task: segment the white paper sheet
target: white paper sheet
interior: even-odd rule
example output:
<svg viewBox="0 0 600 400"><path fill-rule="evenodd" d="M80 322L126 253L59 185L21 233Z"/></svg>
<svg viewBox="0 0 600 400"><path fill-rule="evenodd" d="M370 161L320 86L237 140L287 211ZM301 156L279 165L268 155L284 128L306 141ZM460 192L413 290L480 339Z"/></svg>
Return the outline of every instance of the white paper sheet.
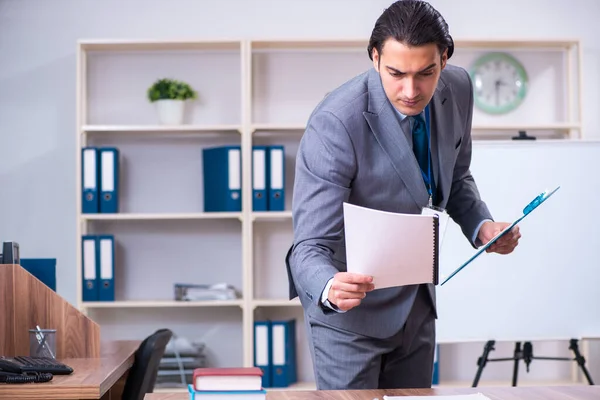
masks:
<svg viewBox="0 0 600 400"><path fill-rule="evenodd" d="M476 394L460 395L424 396L383 396L383 400L423 400L427 399L444 400L491 400L490 398L480 393L474 393Z"/></svg>
<svg viewBox="0 0 600 400"><path fill-rule="evenodd" d="M344 215L347 271L373 276L375 289L397 286L434 282L434 261L435 257L434 246L434 216L418 214L405 214L386 212L344 203Z"/></svg>

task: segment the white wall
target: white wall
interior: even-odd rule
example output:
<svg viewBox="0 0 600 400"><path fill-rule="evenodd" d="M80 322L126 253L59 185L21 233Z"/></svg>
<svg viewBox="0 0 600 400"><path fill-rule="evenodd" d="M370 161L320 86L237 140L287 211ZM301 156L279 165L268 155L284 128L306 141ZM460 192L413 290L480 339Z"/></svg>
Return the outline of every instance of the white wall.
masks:
<svg viewBox="0 0 600 400"><path fill-rule="evenodd" d="M368 38L375 19L391 1L373 0L230 0L210 1L198 0L130 1L0 0L0 152L0 240L16 240L21 244L23 257L54 257L58 259L58 292L71 302L75 301L76 274L75 267L75 202L78 198L75 188L75 42L81 38L314 38L318 37L345 38ZM586 137L600 137L600 114L595 110L600 101L600 44L596 41L600 34L600 3L596 0L573 0L550 5L546 0L507 0L500 2L489 0L431 0L444 15L455 38L580 38L583 44L583 129ZM471 372L480 345L472 345L459 354ZM547 363L546 374L563 376L569 370ZM505 370L496 369L498 377L509 379L510 369L508 365ZM549 344L548 351L557 351L563 344Z"/></svg>

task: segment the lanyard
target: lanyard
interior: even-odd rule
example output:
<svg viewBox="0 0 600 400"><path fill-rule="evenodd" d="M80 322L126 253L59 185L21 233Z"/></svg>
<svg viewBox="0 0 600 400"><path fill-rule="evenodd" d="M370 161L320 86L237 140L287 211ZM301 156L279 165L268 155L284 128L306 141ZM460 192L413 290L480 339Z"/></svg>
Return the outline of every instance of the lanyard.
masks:
<svg viewBox="0 0 600 400"><path fill-rule="evenodd" d="M430 113L429 104L425 108L425 122L427 138L427 150L428 158L427 171L427 175L422 169L421 171L429 196L429 204L430 208L433 204L432 182L431 165L430 134Z"/></svg>

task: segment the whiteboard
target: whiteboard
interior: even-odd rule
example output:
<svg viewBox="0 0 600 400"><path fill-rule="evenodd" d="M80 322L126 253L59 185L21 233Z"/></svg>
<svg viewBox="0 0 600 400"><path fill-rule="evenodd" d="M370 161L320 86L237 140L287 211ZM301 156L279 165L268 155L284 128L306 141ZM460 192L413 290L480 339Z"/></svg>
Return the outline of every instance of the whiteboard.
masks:
<svg viewBox="0 0 600 400"><path fill-rule="evenodd" d="M438 343L451 342L497 340L555 340L600 336L600 216L600 142L548 140L548 141L477 142L473 144L471 170L483 199L487 204L495 220L511 222L522 215L523 208L542 191L561 185L561 189L519 223L522 237L515 251L508 256L485 252L445 284L436 288L438 315L436 328ZM476 252L454 222L449 222L440 253L440 282Z"/></svg>

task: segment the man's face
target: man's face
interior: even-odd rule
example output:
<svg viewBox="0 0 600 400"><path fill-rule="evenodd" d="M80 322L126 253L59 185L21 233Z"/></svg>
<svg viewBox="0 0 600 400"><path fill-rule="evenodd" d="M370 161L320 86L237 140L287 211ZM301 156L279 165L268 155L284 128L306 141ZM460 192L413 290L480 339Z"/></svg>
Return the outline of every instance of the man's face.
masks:
<svg viewBox="0 0 600 400"><path fill-rule="evenodd" d="M432 43L416 47L409 47L393 39L387 39L384 44L380 55L375 48L373 54L373 61L375 69L379 72L385 93L394 107L404 115L410 116L419 114L430 101L437 86L441 71L445 67L447 59L447 51L441 56L436 45Z"/></svg>

